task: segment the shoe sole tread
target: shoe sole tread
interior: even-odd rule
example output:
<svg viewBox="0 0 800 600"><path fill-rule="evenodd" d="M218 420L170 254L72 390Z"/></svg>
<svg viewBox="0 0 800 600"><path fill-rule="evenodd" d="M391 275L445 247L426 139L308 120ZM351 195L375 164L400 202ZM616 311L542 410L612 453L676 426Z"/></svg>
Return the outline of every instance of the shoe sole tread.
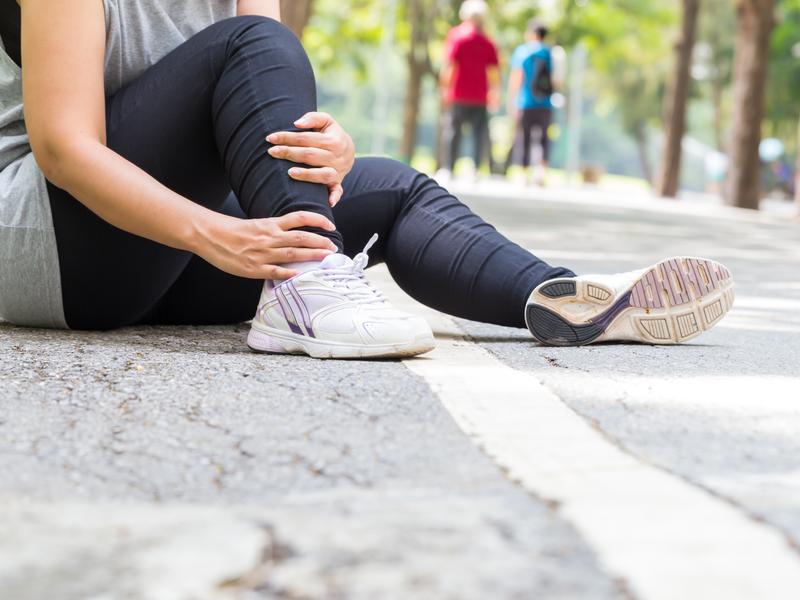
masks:
<svg viewBox="0 0 800 600"><path fill-rule="evenodd" d="M532 300L526 308L526 322L535 338L546 345L565 346L583 345L601 341L633 341L654 344L673 344L685 342L715 326L732 307L734 301L733 282L730 271L722 264L707 259L688 257L673 257L660 262L646 270L627 290L618 294L600 282L569 279L546 281L532 294ZM576 319L561 309L567 304L578 304L593 312L590 318ZM567 288L564 283L574 283L574 293L563 293Z"/></svg>

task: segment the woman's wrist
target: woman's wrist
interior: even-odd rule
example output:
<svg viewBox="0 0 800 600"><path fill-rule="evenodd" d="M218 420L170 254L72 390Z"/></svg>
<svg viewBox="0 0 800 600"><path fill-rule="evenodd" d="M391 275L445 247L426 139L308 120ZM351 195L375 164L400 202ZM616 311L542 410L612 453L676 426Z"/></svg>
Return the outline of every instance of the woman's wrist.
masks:
<svg viewBox="0 0 800 600"><path fill-rule="evenodd" d="M221 218L225 218L225 216L195 204L193 208L192 213L186 221L186 226L181 233L181 245L183 250L189 251L196 255L202 256L204 251L217 236L215 232L219 229L219 222Z"/></svg>

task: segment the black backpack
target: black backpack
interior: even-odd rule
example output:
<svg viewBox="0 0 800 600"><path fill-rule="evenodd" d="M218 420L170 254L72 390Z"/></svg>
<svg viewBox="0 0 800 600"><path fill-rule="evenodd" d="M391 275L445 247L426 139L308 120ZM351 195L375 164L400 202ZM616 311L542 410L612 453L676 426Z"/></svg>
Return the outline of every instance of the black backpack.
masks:
<svg viewBox="0 0 800 600"><path fill-rule="evenodd" d="M551 69L549 65L549 61L545 59L537 60L536 70L534 76L532 86L533 95L536 97L550 97L554 92Z"/></svg>

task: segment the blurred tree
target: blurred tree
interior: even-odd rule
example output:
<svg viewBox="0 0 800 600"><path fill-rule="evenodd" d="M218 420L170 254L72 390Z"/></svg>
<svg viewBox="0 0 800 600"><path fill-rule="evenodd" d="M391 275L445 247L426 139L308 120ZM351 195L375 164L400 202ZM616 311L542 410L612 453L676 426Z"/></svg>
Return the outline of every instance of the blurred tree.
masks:
<svg viewBox="0 0 800 600"><path fill-rule="evenodd" d="M769 57L769 79L767 85L767 97L766 116L769 135L783 139L788 147L793 147L798 115L800 115L800 44L800 0L779 0L776 9L777 24L772 36Z"/></svg>
<svg viewBox="0 0 800 600"><path fill-rule="evenodd" d="M360 152L367 152L375 147L376 131L375 118L383 119L380 125L386 140L385 150L396 156L399 141L400 119L399 109L405 81L403 62L396 47L390 47L388 55L381 50L386 33L385 29L389 22L387 8L391 3L386 0L315 0L313 14L304 33L303 42L317 74L320 108L334 114L353 138ZM378 108L376 102L383 93L390 103ZM396 27L395 44L399 45L400 28ZM378 93L379 85L384 91Z"/></svg>
<svg viewBox="0 0 800 600"><path fill-rule="evenodd" d="M713 112L713 139L717 150L723 153L726 149L725 132L726 126L725 93L729 86L731 78L734 49L735 10L731 0L703 0L701 4L700 33L699 37L708 52L701 67L705 72L703 74L710 87L710 100Z"/></svg>
<svg viewBox="0 0 800 600"><path fill-rule="evenodd" d="M379 46L382 38L383 28L376 0L350 0L346 3L339 0L313 0L313 15L304 31L304 44L317 72L328 75L336 75L345 72L352 75L360 83L366 82L369 76L371 66L376 60L376 50ZM377 65L380 69L388 65Z"/></svg>
<svg viewBox="0 0 800 600"><path fill-rule="evenodd" d="M653 170L649 156L649 131L651 126L659 123L662 116L661 106L670 52L665 29L669 29L678 19L673 3L653 2L649 0L608 0L604 2L577 3L572 0L563 0L561 13L562 17L556 28L563 43L569 47L582 40L588 49L590 63L594 71L590 87L595 88L599 109L608 112L616 110L620 116L624 130L636 141L642 170L646 179L652 182Z"/></svg>
<svg viewBox="0 0 800 600"><path fill-rule="evenodd" d="M762 121L764 115L765 93L770 36L775 24L774 0L737 0L736 43L733 78L733 124L729 153L730 163L726 188L727 201L738 208L759 209L761 181L761 164L759 155Z"/></svg>
<svg viewBox="0 0 800 600"><path fill-rule="evenodd" d="M312 13L313 5L313 0L281 0L281 19L298 37L302 37L304 29L308 23Z"/></svg>
<svg viewBox="0 0 800 600"><path fill-rule="evenodd" d="M796 144L795 148L796 156L794 179L794 195L798 217L800 217L800 120L798 120Z"/></svg>
<svg viewBox="0 0 800 600"><path fill-rule="evenodd" d="M665 137L661 168L655 186L656 193L661 196L673 198L677 196L680 180L683 137L686 129L686 115L690 84L690 75L692 57L696 35L699 8L700 4L699 0L682 0L682 24L680 36L675 46L675 64L665 98L664 114L665 126Z"/></svg>
<svg viewBox="0 0 800 600"><path fill-rule="evenodd" d="M401 158L407 162L412 160L416 146L420 107L424 78L429 75L436 77L436 72L433 67L430 55L430 44L434 30L434 25L439 15L439 6L435 0L409 0L404 3L410 32L410 37L406 54L408 80L403 111L403 133L400 150Z"/></svg>
<svg viewBox="0 0 800 600"><path fill-rule="evenodd" d="M770 134L784 140L788 149L793 149L796 155L795 180L795 196L800 210L800 124L797 119L800 115L800 51L800 0L781 0L777 7L777 17L778 23L773 33L769 60L770 76L767 88L767 117L770 127Z"/></svg>

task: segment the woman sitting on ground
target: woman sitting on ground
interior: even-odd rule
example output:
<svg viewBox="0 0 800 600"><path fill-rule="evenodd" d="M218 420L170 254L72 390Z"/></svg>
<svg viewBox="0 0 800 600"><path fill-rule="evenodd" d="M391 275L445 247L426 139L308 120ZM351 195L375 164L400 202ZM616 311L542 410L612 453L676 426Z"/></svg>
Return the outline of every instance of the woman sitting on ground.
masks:
<svg viewBox="0 0 800 600"><path fill-rule="evenodd" d="M365 266L384 261L400 286L417 300L451 315L507 326L528 327L536 339L547 344L572 345L608 340L672 343L686 340L715 324L732 305L732 282L725 267L704 259L672 259L635 273L577 277L568 269L552 267L504 237L431 179L401 163L381 158L354 159L353 142L332 117L317 111L314 74L299 40L279 23L279 0L82 0L78 1L22 0L0 0L0 241L0 317L18 325L96 330L141 324L228 324L254 319L247 343L257 351L304 353L317 357L404 356L426 352L435 342L424 320L395 310L363 277Z"/></svg>

